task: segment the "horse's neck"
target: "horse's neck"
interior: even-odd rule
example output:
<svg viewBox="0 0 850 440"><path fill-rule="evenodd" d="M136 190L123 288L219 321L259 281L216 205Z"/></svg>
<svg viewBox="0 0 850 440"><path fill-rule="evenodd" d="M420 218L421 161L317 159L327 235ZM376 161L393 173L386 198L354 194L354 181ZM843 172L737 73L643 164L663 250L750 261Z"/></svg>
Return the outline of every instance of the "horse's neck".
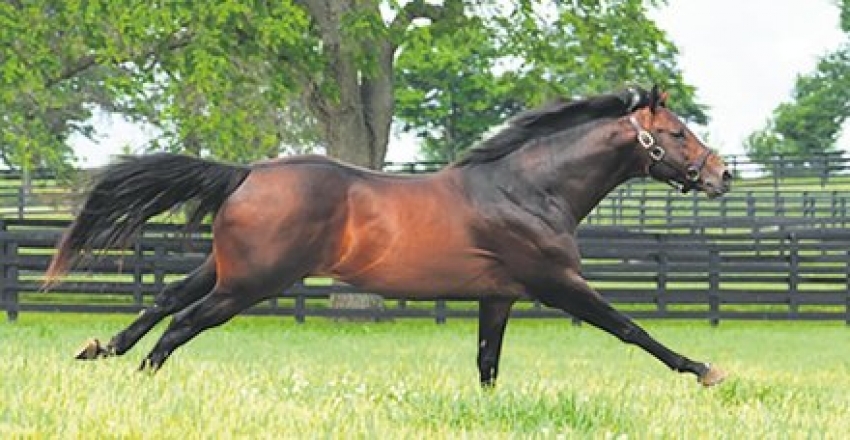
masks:
<svg viewBox="0 0 850 440"><path fill-rule="evenodd" d="M604 166L599 166L597 162L587 164L578 171L568 169L564 171L565 179L563 192L574 207L579 220L585 217L614 189L636 175L633 169L622 161L615 159Z"/></svg>
<svg viewBox="0 0 850 440"><path fill-rule="evenodd" d="M636 168L636 151L631 143L616 139L616 136L588 136L577 143L568 147L554 145L549 147L551 152L545 155L551 163L547 166L546 175L541 175L540 180L551 195L561 197L578 223L583 219L616 187L640 173ZM542 155L541 153L530 151L531 154Z"/></svg>

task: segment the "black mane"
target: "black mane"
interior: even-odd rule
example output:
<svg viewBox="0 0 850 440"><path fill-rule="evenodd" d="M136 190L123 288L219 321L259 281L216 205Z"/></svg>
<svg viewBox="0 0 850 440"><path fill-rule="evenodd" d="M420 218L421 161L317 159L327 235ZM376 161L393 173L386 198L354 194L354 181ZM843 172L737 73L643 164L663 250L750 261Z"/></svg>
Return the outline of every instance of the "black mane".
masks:
<svg viewBox="0 0 850 440"><path fill-rule="evenodd" d="M540 138L602 118L621 117L637 108L649 105L650 97L647 91L637 87L632 87L615 93L604 94L578 100L570 100L560 99L538 108L525 111L508 121L508 126L471 149L454 164L460 166L493 162L520 148L531 140Z"/></svg>

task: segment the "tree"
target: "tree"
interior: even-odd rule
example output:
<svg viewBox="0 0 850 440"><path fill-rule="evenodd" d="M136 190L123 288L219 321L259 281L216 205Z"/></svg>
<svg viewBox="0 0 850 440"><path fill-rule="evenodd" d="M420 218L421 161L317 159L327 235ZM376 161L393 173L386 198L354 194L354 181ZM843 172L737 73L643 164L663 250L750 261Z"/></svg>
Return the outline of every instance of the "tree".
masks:
<svg viewBox="0 0 850 440"><path fill-rule="evenodd" d="M815 71L811 74L798 76L792 95L792 101L780 104L774 111L765 128L755 132L749 136L745 145L749 156L757 161L763 162L782 155L811 156L836 150L836 141L844 122L850 114L850 51L850 47L845 47L821 59Z"/></svg>
<svg viewBox="0 0 850 440"><path fill-rule="evenodd" d="M806 157L836 151L836 142L841 131L841 127L850 115L850 45L846 45L822 57L819 61L814 72L797 76L791 96L791 101L782 103L773 111L764 128L752 133L744 144L748 154L756 162L766 162L783 155L798 155ZM840 3L841 11L841 27L846 32L850 32L850 0L844 0Z"/></svg>
<svg viewBox="0 0 850 440"><path fill-rule="evenodd" d="M452 159L458 150L469 147L489 128L521 109L561 96L576 96L602 92L631 83L657 83L678 96L674 103L678 112L694 122L707 123L706 108L695 101L694 88L686 83L677 65L677 49L662 31L647 16L647 7L657 3L640 0L544 3L517 1L509 8L495 8L505 3L481 2L473 14L455 15L453 19L415 30L398 59L397 117L404 122L403 128L422 137L426 155L435 159Z"/></svg>
<svg viewBox="0 0 850 440"><path fill-rule="evenodd" d="M296 88L287 64L279 62L282 55L301 60L297 72L307 71L316 62L306 12L291 2L214 0L206 3L90 0L50 1L9 0L0 4L0 55L2 59L0 107L3 111L0 157L10 167L49 166L55 168L69 165L71 152L65 141L72 133L91 134L90 117L95 107L154 125L162 132L153 147L243 161L280 154L298 144L316 145L317 141L312 117L305 117L306 106L293 92ZM298 130L289 130L298 120Z"/></svg>
<svg viewBox="0 0 850 440"><path fill-rule="evenodd" d="M471 145L489 128L494 126L519 109L519 102L510 97L511 85L497 74L495 64L499 55L493 30L487 27L480 17L460 15L441 23L414 29L397 62L396 116L405 131L415 132L422 141L421 151L427 158L435 160L453 160L461 150Z"/></svg>
<svg viewBox="0 0 850 440"><path fill-rule="evenodd" d="M395 71L404 70L402 91L403 119L412 130L449 125L453 145L468 146L485 129L522 107L560 93L592 93L656 70L664 76L673 71L675 49L645 17L642 1L575 2L565 7L531 0L464 2L460 0L391 2L364 0L212 0L204 3L130 0L119 2L104 0L10 0L0 3L0 54L2 58L2 142L0 156L7 166L66 166L73 155L65 142L72 133L91 134L90 115L98 108L158 127L161 134L151 147L244 162L297 149L323 147L330 155L368 167L379 167L386 152L395 103ZM417 90L442 90L455 97L449 106L438 97L435 108L416 115ZM558 12L556 22L542 20L549 7ZM428 54L421 48L436 41L439 51ZM518 68L497 68L503 64L520 63ZM676 78L673 85L686 87Z"/></svg>

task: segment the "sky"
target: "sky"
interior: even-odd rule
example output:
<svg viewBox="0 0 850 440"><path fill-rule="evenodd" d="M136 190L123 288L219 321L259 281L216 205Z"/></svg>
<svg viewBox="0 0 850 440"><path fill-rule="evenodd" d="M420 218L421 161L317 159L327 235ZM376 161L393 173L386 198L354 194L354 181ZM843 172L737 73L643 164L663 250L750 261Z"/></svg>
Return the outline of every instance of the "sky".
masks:
<svg viewBox="0 0 850 440"><path fill-rule="evenodd" d="M839 9L833 0L671 0L669 5L653 15L661 28L665 30L680 50L680 64L686 80L697 87L697 97L710 107L711 122L708 126L708 142L725 154L742 154L742 143L750 133L763 127L775 107L782 102L788 101L797 75L814 71L819 57L837 48L849 38L839 29ZM846 133L842 140L845 149L850 149Z"/></svg>
<svg viewBox="0 0 850 440"><path fill-rule="evenodd" d="M707 142L724 154L743 154L743 142L750 133L763 127L772 110L780 103L789 100L796 75L813 71L819 57L837 48L849 38L839 30L838 8L832 0L669 0L669 4L651 14L680 50L679 62L686 81L696 87L698 100L709 106L710 124L699 131L707 133ZM110 155L121 153L126 145L130 151L137 151L151 135L150 131L110 116L98 115L95 120L98 134L95 143L79 136L71 140L83 166L98 166L107 162ZM416 158L415 142L412 138L392 139L387 157L388 161L410 161ZM841 142L844 149L850 150L850 133L845 133Z"/></svg>

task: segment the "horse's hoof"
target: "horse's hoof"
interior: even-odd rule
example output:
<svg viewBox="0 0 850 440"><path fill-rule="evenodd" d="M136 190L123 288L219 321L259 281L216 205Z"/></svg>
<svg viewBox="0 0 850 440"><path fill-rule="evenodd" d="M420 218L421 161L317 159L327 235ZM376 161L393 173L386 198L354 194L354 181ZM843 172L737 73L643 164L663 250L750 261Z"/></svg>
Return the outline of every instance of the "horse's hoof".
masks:
<svg viewBox="0 0 850 440"><path fill-rule="evenodd" d="M81 347L75 356L75 359L80 360L93 360L105 355L106 351L100 343L98 339L92 338L87 341L83 347Z"/></svg>
<svg viewBox="0 0 850 440"><path fill-rule="evenodd" d="M146 373L153 375L158 371L159 365L155 364L151 358L145 358L142 362L138 369L139 372Z"/></svg>
<svg viewBox="0 0 850 440"><path fill-rule="evenodd" d="M706 387L710 387L718 384L724 381L728 374L715 366L709 365L709 369L698 379L701 384Z"/></svg>

